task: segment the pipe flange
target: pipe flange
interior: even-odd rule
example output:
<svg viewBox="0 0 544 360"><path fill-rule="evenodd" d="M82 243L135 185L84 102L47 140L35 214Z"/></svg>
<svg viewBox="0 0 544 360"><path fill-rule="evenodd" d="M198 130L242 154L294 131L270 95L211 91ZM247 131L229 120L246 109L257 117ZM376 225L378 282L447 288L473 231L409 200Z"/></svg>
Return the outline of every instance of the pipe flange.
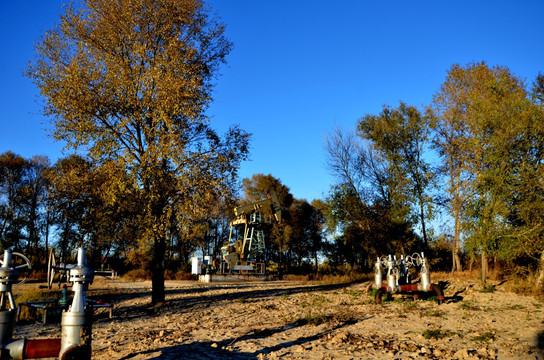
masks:
<svg viewBox="0 0 544 360"><path fill-rule="evenodd" d="M94 273L93 269L90 268L85 266L77 266L71 269L70 268L69 274L70 278L69 279L70 282L87 283L92 283L94 279Z"/></svg>

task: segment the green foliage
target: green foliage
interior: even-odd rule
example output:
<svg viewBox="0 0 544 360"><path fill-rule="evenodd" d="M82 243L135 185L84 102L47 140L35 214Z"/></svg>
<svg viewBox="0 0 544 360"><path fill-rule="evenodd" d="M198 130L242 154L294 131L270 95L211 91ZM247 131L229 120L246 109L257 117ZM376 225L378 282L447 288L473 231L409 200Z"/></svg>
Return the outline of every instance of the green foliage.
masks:
<svg viewBox="0 0 544 360"><path fill-rule="evenodd" d="M419 303L416 301L403 301L401 304L400 313L407 313L417 311L419 310Z"/></svg>
<svg viewBox="0 0 544 360"><path fill-rule="evenodd" d="M363 138L371 141L373 146L379 153L381 158L386 164L389 175L387 180L392 203L401 213L405 211L411 213L413 218L420 222L423 239L426 245L428 241L428 236L426 226L427 221L433 218L433 200L429 192L433 180L435 176L430 166L424 158L424 151L429 141L429 134L432 116L423 114L416 108L401 102L398 108L392 108L385 105L379 115L367 115L358 121L358 134ZM402 210L406 206L412 206L411 210Z"/></svg>
<svg viewBox="0 0 544 360"><path fill-rule="evenodd" d="M542 185L534 182L543 170L542 161L544 142L544 129L541 124L542 110L540 103L534 101L538 96L538 81L534 87L534 96L530 96L523 81L511 74L507 68L498 66L492 67L483 62L470 64L465 67L455 65L449 70L447 79L435 97L434 106L438 121L436 145L446 163L445 170L450 179L448 186L452 215L456 220L455 244L459 243L461 228L465 233L467 248L473 255L480 253L482 257L482 275L485 282L487 267L487 254L493 254L510 261L524 251L533 255L544 249L542 222L540 216L544 200Z"/></svg>
<svg viewBox="0 0 544 360"><path fill-rule="evenodd" d="M352 312L350 307L342 306L329 307L330 300L322 295L318 294L302 302L300 306L306 310L304 315L297 320L297 323L301 325L312 325L316 326L325 323L333 322L348 323L353 323L357 321L356 315Z"/></svg>
<svg viewBox="0 0 544 360"><path fill-rule="evenodd" d="M325 247L325 253L330 262L336 266L347 264L365 271L370 270L371 264L370 260L387 253L408 253L420 248L421 243L419 237L414 234L413 223L419 216L412 216L402 185L404 180L397 176L401 171L391 165L386 153L376 145L364 140L366 134L346 132L337 129L327 138L326 147L328 155L327 166L339 182L331 188L325 203L326 228L333 237L333 241ZM369 116L360 121L360 125L373 123Z"/></svg>
<svg viewBox="0 0 544 360"><path fill-rule="evenodd" d="M3 248L14 248L24 252L31 258L39 258L44 254L40 252L40 241L47 231L48 223L48 214L44 204L47 198L48 181L44 175L49 169L49 160L42 156L34 156L30 159L26 159L10 151L0 154L0 241Z"/></svg>
<svg viewBox="0 0 544 360"><path fill-rule="evenodd" d="M485 310L487 309L477 304L473 301L467 300L468 301L463 301L459 303L459 308L463 310L470 311L480 311Z"/></svg>

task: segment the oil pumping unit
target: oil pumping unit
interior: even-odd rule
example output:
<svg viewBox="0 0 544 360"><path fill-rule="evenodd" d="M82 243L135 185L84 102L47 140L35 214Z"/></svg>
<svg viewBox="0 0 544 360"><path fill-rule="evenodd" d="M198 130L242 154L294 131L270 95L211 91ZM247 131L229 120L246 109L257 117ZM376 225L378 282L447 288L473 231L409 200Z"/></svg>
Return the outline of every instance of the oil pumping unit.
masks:
<svg viewBox="0 0 544 360"><path fill-rule="evenodd" d="M388 294L412 292L415 299L420 293L426 293L432 291L436 293L438 305L444 301L443 289L438 285L431 283L429 270L427 261L423 253L416 253L406 256L401 255L399 259L394 255L378 257L375 266L375 273L374 282L370 287L376 289L375 302L381 302L383 294ZM419 283L412 283L410 268L419 269ZM385 282L383 282L383 273L385 270Z"/></svg>
<svg viewBox="0 0 544 360"><path fill-rule="evenodd" d="M266 270L266 254L264 228L266 224L262 217L261 210L266 207L270 208L273 218L275 222L281 222L281 207L276 193L270 189L267 199L234 208L236 219L230 222L230 228L229 241L221 247L222 256L222 260L220 264L219 274L236 273L245 273L264 274ZM242 234L242 238L237 239L233 236L235 228Z"/></svg>

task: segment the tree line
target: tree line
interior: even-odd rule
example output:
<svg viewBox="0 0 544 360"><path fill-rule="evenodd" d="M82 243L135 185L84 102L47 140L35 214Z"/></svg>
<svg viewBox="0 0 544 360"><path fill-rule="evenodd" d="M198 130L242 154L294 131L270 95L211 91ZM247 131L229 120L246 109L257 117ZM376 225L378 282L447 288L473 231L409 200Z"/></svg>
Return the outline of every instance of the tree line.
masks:
<svg viewBox="0 0 544 360"><path fill-rule="evenodd" d="M528 274L538 270L537 282L541 285L544 278L543 176L544 156L544 75L539 74L530 86L504 66L490 66L481 61L463 66L455 64L447 72L446 79L434 96L432 104L419 108L402 102L396 107L385 105L379 114L368 114L359 119L354 131L334 130L327 139L328 168L338 179L326 201L327 226L339 234L335 239L338 249L348 247L354 250L346 261L364 267L375 257L388 253L405 254L415 250L428 250L432 254L450 248L451 252L441 252L451 260L451 270L462 270L464 256L465 266L480 263L483 282L487 277L489 264L504 267L507 271ZM450 226L440 228L435 221L446 218Z"/></svg>
<svg viewBox="0 0 544 360"><path fill-rule="evenodd" d="M117 194L113 202L107 193L112 181L121 184L127 180L120 171L113 180L110 169L105 170L81 155L72 155L59 159L52 165L46 157L37 156L27 159L10 151L0 154L0 239L2 248L16 249L26 254L38 268L44 269L49 250L54 248L58 257L69 262L75 250L81 246L87 247L88 262L98 269L104 261L115 269L122 272L138 269L148 269L152 258L149 244L144 241L148 224L140 220L146 215L141 206L140 195L133 191L122 197ZM312 272L316 270L318 259L323 243L322 229L324 221L319 201L309 202L294 198L288 187L272 175L257 174L242 180L243 197L237 198L238 188L231 188L228 194L221 197L210 193L200 202L190 203L191 212L187 214L173 214L167 227L171 229L165 249L165 269L172 273L189 271L190 259L193 255L202 256L209 255L219 258L222 246L229 241L230 223L235 217L234 208L240 204L251 203L264 199L270 190L274 190L279 196L283 211L283 222L274 226L270 220L266 238L268 258L283 273ZM181 227L177 219L182 216L189 218ZM192 213L198 207L199 217Z"/></svg>

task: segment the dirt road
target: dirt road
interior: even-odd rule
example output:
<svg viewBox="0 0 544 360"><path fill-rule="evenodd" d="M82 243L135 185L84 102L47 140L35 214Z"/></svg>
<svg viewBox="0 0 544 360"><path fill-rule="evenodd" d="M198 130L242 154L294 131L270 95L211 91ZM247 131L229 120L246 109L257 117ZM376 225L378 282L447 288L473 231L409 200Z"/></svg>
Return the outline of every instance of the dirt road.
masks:
<svg viewBox="0 0 544 360"><path fill-rule="evenodd" d="M96 281L90 288L88 297L115 302L114 317L110 319L99 313L93 327L93 359L362 359L544 359L544 303L532 297L518 295L504 291L499 284L494 292L481 292L478 283L459 280L433 278L433 282L444 284L446 300L442 306L431 300L413 300L411 296L395 295L392 300L377 304L366 293L369 283L343 284L317 284L277 281L254 283L201 283L186 281L166 281L167 295L165 304L154 307L149 306L151 285L148 281L135 283ZM16 324L14 337L60 337L60 325Z"/></svg>

